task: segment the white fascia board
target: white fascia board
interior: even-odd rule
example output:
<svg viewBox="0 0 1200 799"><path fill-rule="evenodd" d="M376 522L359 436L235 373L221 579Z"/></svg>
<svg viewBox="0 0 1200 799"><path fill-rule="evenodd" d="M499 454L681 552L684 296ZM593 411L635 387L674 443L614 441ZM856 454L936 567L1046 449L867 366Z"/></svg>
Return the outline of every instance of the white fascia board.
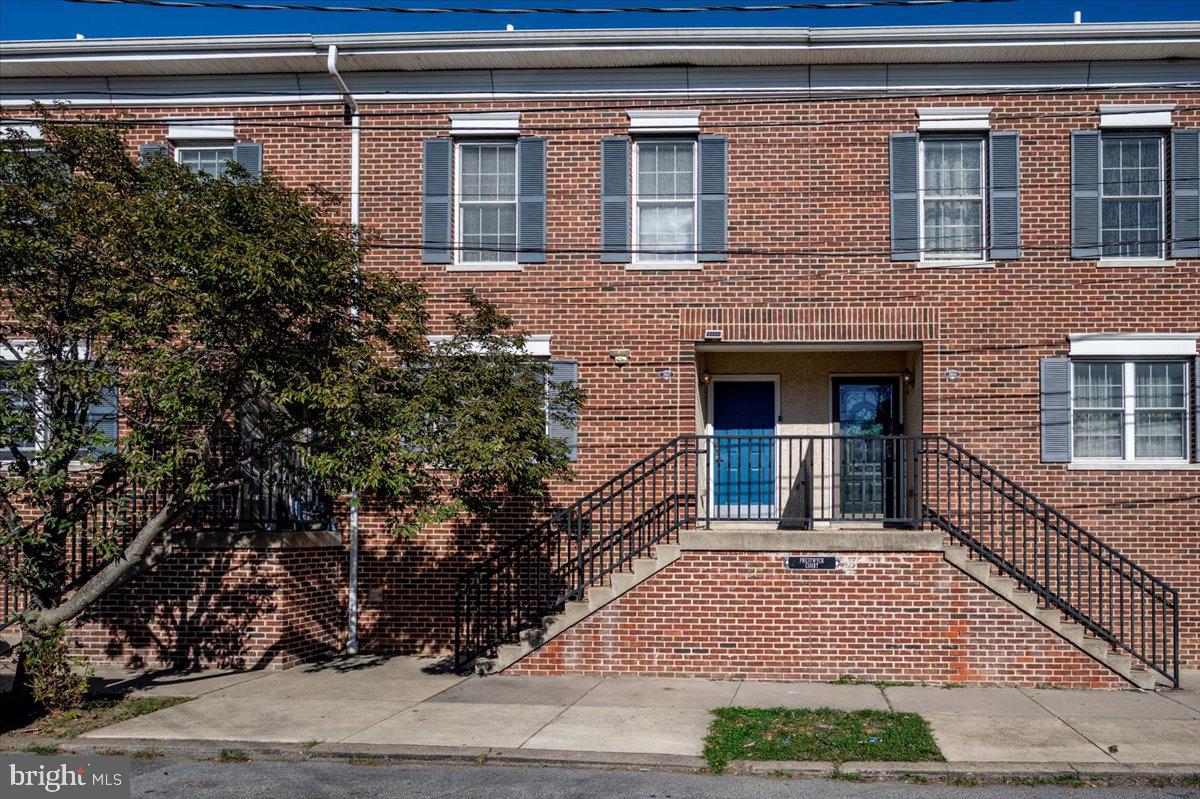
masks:
<svg viewBox="0 0 1200 799"><path fill-rule="evenodd" d="M700 110L666 109L637 109L628 111L631 133L698 133Z"/></svg>
<svg viewBox="0 0 1200 799"><path fill-rule="evenodd" d="M919 131L966 131L989 130L992 107L918 107Z"/></svg>
<svg viewBox="0 0 1200 799"><path fill-rule="evenodd" d="M451 124L451 135L456 136L515 136L519 134L520 118L520 112L509 112L462 113L450 114Z"/></svg>
<svg viewBox="0 0 1200 799"><path fill-rule="evenodd" d="M547 334L526 335L524 348L521 353L527 356L548 358L551 354L550 349L551 335ZM431 346L447 342L453 338L449 335L430 335L426 338ZM474 346L474 350L481 353L482 347Z"/></svg>
<svg viewBox="0 0 1200 799"><path fill-rule="evenodd" d="M184 141L235 141L234 123L230 119L215 119L212 123L206 122L202 123L191 120L184 122L168 122L168 130L167 137L171 142Z"/></svg>
<svg viewBox="0 0 1200 799"><path fill-rule="evenodd" d="M1117 334L1070 334L1070 356L1075 357L1195 357L1197 353L1197 341L1200 337L1200 332L1159 334L1155 333Z"/></svg>
<svg viewBox="0 0 1200 799"><path fill-rule="evenodd" d="M1172 113L1176 104L1140 105L1103 105L1099 106L1101 128L1125 128L1172 127Z"/></svg>

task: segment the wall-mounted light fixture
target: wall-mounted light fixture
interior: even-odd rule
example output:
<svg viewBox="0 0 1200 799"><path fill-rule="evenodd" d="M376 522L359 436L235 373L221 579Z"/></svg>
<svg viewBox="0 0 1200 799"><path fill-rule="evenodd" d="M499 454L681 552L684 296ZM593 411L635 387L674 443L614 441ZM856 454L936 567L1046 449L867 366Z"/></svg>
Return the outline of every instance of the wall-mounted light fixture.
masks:
<svg viewBox="0 0 1200 799"><path fill-rule="evenodd" d="M915 383L915 373L910 369L905 369L902 374L902 378L905 388L911 388Z"/></svg>
<svg viewBox="0 0 1200 799"><path fill-rule="evenodd" d="M710 383L712 375L706 371L700 375L700 383L703 385L707 385Z"/></svg>

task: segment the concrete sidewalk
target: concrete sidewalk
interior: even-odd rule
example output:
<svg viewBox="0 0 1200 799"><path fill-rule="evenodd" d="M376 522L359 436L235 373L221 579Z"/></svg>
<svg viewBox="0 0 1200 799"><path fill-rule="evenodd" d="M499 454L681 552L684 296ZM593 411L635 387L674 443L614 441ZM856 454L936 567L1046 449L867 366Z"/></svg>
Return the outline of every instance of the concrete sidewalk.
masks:
<svg viewBox="0 0 1200 799"><path fill-rule="evenodd" d="M357 657L276 672L198 673L149 677L110 671L101 673L112 689L199 697L193 701L88 733L88 739L195 740L356 745L399 745L661 755L700 755L713 708L725 706L869 708L916 712L925 715L948 762L1200 765L1200 672L1184 675L1185 690L1158 694L1129 691L1076 691L1041 689L909 687L646 678L461 676L439 673L434 659Z"/></svg>

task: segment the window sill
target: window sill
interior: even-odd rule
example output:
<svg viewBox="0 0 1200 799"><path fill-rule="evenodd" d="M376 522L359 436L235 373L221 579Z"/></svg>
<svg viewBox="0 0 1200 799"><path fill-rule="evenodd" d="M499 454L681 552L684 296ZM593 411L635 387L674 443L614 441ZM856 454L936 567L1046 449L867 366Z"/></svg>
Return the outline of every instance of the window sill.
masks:
<svg viewBox="0 0 1200 799"><path fill-rule="evenodd" d="M446 267L446 272L518 272L523 271L523 265L516 263L498 263L488 264L484 263L474 264L467 264L451 264Z"/></svg>
<svg viewBox="0 0 1200 799"><path fill-rule="evenodd" d="M625 266L626 270L635 271L695 271L703 269L703 265L697 262L688 262L684 263L662 263L658 264L648 263L632 263Z"/></svg>
<svg viewBox="0 0 1200 799"><path fill-rule="evenodd" d="M1073 461L1068 464L1068 470L1075 471L1195 471L1200 470L1200 463L1192 463L1181 461L1166 461L1162 462L1144 461Z"/></svg>
<svg viewBox="0 0 1200 799"><path fill-rule="evenodd" d="M995 268L996 264L992 261L968 260L958 260L948 259L943 261L939 260L926 260L918 262L918 268L926 269L939 268L952 268L956 269L969 268Z"/></svg>
<svg viewBox="0 0 1200 799"><path fill-rule="evenodd" d="M1172 267L1176 265L1176 261L1172 259L1146 258L1102 258L1098 260L1097 265L1102 268L1155 267Z"/></svg>

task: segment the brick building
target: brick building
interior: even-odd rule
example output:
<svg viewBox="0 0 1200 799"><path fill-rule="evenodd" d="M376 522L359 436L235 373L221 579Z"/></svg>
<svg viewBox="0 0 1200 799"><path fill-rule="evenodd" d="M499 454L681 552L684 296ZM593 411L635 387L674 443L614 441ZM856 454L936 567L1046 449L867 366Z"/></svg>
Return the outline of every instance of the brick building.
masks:
<svg viewBox="0 0 1200 799"><path fill-rule="evenodd" d="M394 540L368 509L327 529L204 531L153 572L128 586L73 632L80 649L96 659L206 665L285 665L344 647L351 615L363 652L459 652L461 662L518 673L604 673L1108 687L1166 685L1200 662L1200 275L1200 23L1139 23L928 28L575 31L5 42L0 51L8 117L34 98L137 121L129 145L214 172L228 159L343 194L346 217L375 229L390 246L374 250L363 266L425 280L441 320L471 287L512 313L560 380L577 380L590 397L574 429L554 429L576 448L576 482L554 489L561 511L548 520L514 511L488 527L467 519ZM357 607L347 607L353 549Z"/></svg>

